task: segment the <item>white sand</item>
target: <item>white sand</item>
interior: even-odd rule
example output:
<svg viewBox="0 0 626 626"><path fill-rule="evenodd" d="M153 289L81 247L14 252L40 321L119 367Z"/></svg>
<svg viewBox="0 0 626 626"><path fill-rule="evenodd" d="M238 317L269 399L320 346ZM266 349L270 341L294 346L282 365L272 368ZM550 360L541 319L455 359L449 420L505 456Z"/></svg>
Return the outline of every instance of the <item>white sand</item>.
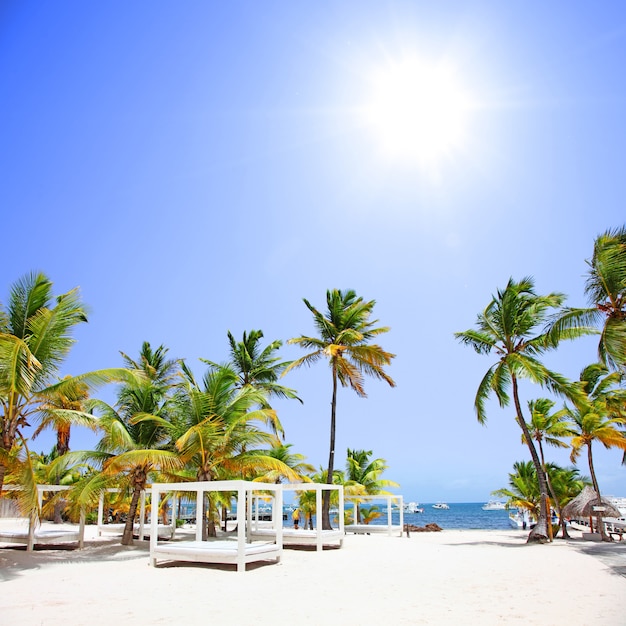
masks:
<svg viewBox="0 0 626 626"><path fill-rule="evenodd" d="M440 533L412 534L410 538L347 535L343 548L318 552L286 548L280 564L255 564L240 574L231 566L182 564L148 566L148 544L143 541L125 549L112 539L87 541L86 550L38 550L33 553L12 549L0 549L0 624L40 625L162 624L317 625L457 624L618 625L626 625L626 579L595 555L583 550L605 550L608 546L587 542L558 540L549 545L525 545L526 534L515 531L444 531ZM626 566L626 545L615 544L610 559Z"/></svg>

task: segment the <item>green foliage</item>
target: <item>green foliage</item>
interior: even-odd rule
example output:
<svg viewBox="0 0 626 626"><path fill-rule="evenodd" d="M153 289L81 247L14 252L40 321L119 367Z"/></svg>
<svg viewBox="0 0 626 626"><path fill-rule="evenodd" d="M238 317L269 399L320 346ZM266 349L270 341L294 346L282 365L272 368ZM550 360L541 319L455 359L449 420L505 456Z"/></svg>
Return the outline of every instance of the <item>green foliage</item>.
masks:
<svg viewBox="0 0 626 626"><path fill-rule="evenodd" d="M387 487L399 487L398 483L390 480L381 478L382 473L388 469L385 459L380 458L369 460L373 453L372 451L358 450L354 450L348 449L346 463L346 486L353 487L363 487L357 492L367 495L389 494L385 489ZM357 491L352 490L353 494Z"/></svg>
<svg viewBox="0 0 626 626"><path fill-rule="evenodd" d="M589 268L585 288L588 298L594 309L588 312L590 319L602 322L602 330L598 350L600 361L613 369L626 369L626 225L622 227L608 230L595 239L592 259L588 262Z"/></svg>
<svg viewBox="0 0 626 626"><path fill-rule="evenodd" d="M388 331L389 327L377 327L378 321L371 319L375 301L366 302L352 290L342 291L334 288L326 293L327 313L322 313L307 300L303 299L306 306L313 315L315 328L318 332L318 337L302 336L288 340L290 344L296 344L309 351L306 355L291 363L282 374L304 365L309 366L321 359L327 359L331 369L332 383L330 446L327 474L329 479L333 476L336 426L337 383L351 388L361 397L366 397L363 380L366 375L383 380L393 387L395 383L385 370L395 356L371 341L376 337ZM329 498L325 492L324 497L323 526L327 529L331 528L329 513Z"/></svg>
<svg viewBox="0 0 626 626"><path fill-rule="evenodd" d="M572 451L570 456L573 463L577 460L583 448L587 448L587 456L594 489L600 495L600 491L593 464L593 442L600 443L606 448L616 447L626 452L626 435L623 430L626 425L626 391L621 385L622 375L618 372L609 372L608 368L601 363L589 365L580 374L580 386L583 396L565 408L570 419L569 424Z"/></svg>

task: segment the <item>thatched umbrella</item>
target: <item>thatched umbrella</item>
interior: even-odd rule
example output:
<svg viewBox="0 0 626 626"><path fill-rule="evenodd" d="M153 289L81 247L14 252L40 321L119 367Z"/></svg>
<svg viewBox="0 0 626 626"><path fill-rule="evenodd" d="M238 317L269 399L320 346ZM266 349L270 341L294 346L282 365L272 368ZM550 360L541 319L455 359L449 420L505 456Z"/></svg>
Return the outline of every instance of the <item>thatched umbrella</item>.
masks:
<svg viewBox="0 0 626 626"><path fill-rule="evenodd" d="M585 486L580 494L563 507L562 512L562 516L566 518L580 518L589 517L590 521L590 527L592 526L591 519L594 514L599 518L598 523L602 517L621 517L621 512L612 504L603 498L599 499L597 494L593 488L589 486ZM602 506L605 510L597 511L593 509L598 506Z"/></svg>

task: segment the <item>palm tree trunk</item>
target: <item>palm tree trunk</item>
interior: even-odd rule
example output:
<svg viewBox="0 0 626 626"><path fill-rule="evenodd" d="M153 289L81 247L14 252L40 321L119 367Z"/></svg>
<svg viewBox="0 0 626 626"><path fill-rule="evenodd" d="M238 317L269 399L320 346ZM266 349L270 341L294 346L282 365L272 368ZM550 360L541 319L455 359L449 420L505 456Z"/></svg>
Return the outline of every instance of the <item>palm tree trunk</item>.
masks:
<svg viewBox="0 0 626 626"><path fill-rule="evenodd" d="M561 525L563 538L569 538L564 520L562 518L560 504L555 492L548 472L547 472L543 448L540 440L538 440L538 444L542 467L546 478L548 489L553 501L559 517L559 521ZM551 541L553 538L551 516L548 510L547 512L549 537Z"/></svg>
<svg viewBox="0 0 626 626"><path fill-rule="evenodd" d="M601 496L593 464L591 441L587 444L588 454L588 462L590 470L590 473L593 485L598 498L599 505L601 505ZM602 512L597 510L596 514L597 532L599 532L603 541L611 541L611 537L606 534L602 517Z"/></svg>
<svg viewBox="0 0 626 626"><path fill-rule="evenodd" d="M136 482L134 488L122 538L121 543L123 545L133 545L133 537L134 521L140 496L141 494L142 488L140 483Z"/></svg>
<svg viewBox="0 0 626 626"><path fill-rule="evenodd" d="M534 445L532 437L524 420L519 399L517 378L514 373L511 373L514 401L517 414L516 419L524 434L524 437L530 452L533 463L535 467L538 479L540 495L540 511L536 526L531 531L527 540L528 543L533 542L544 543L550 541L547 526L548 522L547 517L547 506L548 494L546 477L538 454Z"/></svg>
<svg viewBox="0 0 626 626"><path fill-rule="evenodd" d="M0 448L2 449L8 454L12 448L15 442L16 421L13 415L14 411L13 406L13 393L9 393L9 406L6 408L4 417L2 421L2 436L0 440ZM0 462L0 495L2 492L4 483L4 479L7 472L8 468L3 462Z"/></svg>
<svg viewBox="0 0 626 626"><path fill-rule="evenodd" d="M0 496L2 493L3 487L5 474L7 469L5 465L1 462L0 463Z"/></svg>
<svg viewBox="0 0 626 626"><path fill-rule="evenodd" d="M540 440L539 443L539 453L541 456L541 464L545 473L552 500L559 516L559 523L561 527L561 534L563 535L563 539L569 539L570 537L567 531L567 525L561 513L561 504L556 496L552 482L550 479L550 475L546 470L546 461L543 455L543 447ZM552 528L552 524L550 521L550 528ZM552 535L550 532L550 539L552 539Z"/></svg>
<svg viewBox="0 0 626 626"><path fill-rule="evenodd" d="M70 426L57 428L57 440L56 447L58 456L62 456L68 452L69 452L70 430ZM63 522L62 515L62 510L64 509L65 503L62 499L61 501L56 502L54 508L54 524L60 524ZM60 475L57 479L55 484L59 484L60 480Z"/></svg>
<svg viewBox="0 0 626 626"><path fill-rule="evenodd" d="M336 366L333 362L332 377L333 375L333 387L331 405L330 448L327 475L327 484L333 484L335 444L336 418L337 381L337 375ZM330 490L325 490L322 495L322 528L325 530L332 530L330 518Z"/></svg>
<svg viewBox="0 0 626 626"><path fill-rule="evenodd" d="M213 512L212 501L206 492L202 496L201 510L196 512L196 523L202 523L202 540L205 541L210 537L217 537L217 531L213 517ZM199 481L209 481L212 479L210 470L202 469L198 472L197 479Z"/></svg>

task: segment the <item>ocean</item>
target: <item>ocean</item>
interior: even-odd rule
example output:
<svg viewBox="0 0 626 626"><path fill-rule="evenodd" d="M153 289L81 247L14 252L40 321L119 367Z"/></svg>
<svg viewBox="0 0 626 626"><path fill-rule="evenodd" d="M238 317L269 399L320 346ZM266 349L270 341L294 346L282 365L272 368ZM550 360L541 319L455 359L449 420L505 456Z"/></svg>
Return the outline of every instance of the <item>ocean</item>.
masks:
<svg viewBox="0 0 626 626"><path fill-rule="evenodd" d="M420 503L419 507L424 509L424 513L404 513L404 523L420 526L424 526L429 523L435 523L445 530L450 529L510 530L509 511L505 510L492 510L486 511L481 508L486 502L477 503L449 503L449 509L434 509L431 503ZM372 521L372 523L387 524L386 512L382 518ZM398 523L398 513L394 513L392 522Z"/></svg>
<svg viewBox="0 0 626 626"><path fill-rule="evenodd" d="M424 509L424 513L404 513L404 522L416 526L424 526L429 523L435 523L443 529L467 529L496 530L511 529L508 510L497 510L483 511L484 501L475 503L449 503L449 509L434 509L431 503L420 503L419 507ZM185 506L178 516L184 518L195 518L195 504ZM387 521L386 507L380 506L382 517L372 520L371 524L385 525ZM399 512L394 508L391 521L395 524L399 524ZM285 514L286 524L291 525L291 509L285 508ZM234 506L231 515L236 511L236 506Z"/></svg>

